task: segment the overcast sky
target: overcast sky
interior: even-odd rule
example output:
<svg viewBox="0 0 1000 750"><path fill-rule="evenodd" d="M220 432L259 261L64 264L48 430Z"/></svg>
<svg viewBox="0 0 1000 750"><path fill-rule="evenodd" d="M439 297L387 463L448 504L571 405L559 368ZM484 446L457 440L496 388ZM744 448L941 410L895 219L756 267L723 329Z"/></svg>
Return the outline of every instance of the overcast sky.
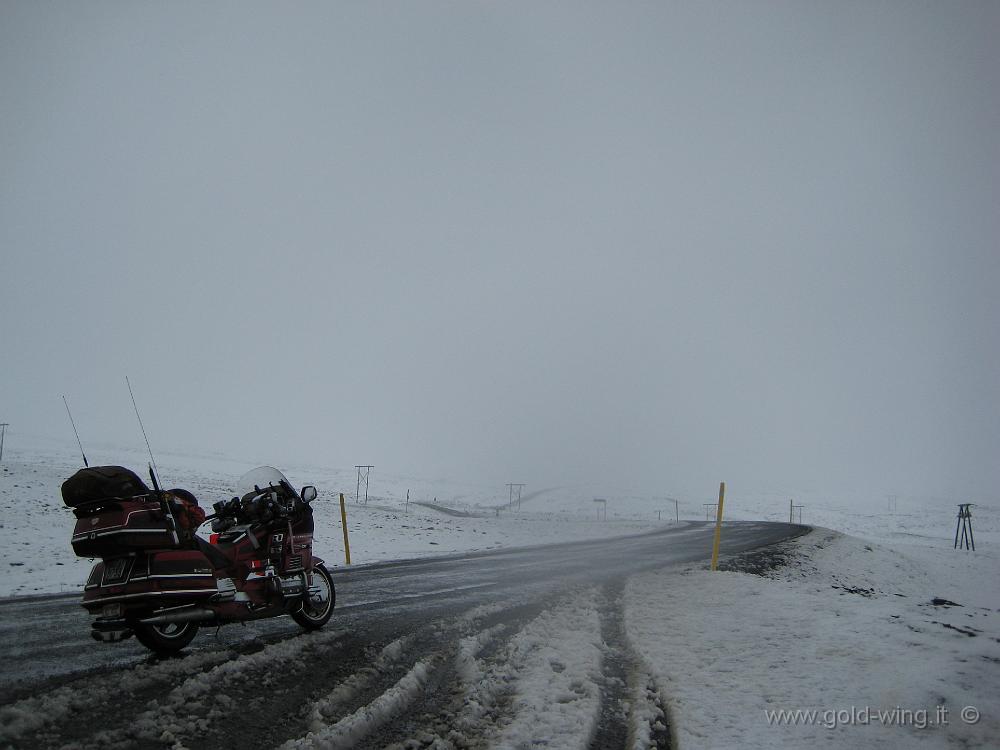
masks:
<svg viewBox="0 0 1000 750"><path fill-rule="evenodd" d="M729 484L993 497L1000 480L1000 9L996 2L313 3L1 2L0 7L0 418L22 433L73 438L60 396L67 394L83 439L142 445L124 379L131 379L154 448L343 465L371 463L378 471L535 485L624 483L643 492Z"/></svg>

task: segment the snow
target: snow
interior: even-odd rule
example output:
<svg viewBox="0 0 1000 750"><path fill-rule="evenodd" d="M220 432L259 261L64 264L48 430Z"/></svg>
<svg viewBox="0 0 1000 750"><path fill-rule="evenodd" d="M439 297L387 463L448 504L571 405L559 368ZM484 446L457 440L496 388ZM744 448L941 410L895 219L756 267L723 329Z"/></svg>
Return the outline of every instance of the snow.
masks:
<svg viewBox="0 0 1000 750"><path fill-rule="evenodd" d="M1000 733L1000 552L1000 509L985 501L973 507L977 553L953 549L956 504L968 499L899 496L893 511L882 493L831 494L728 487L726 519L788 520L788 499L803 505L803 521L821 528L780 548L788 563L762 572L708 571L703 564L639 574L625 582L624 635L635 662L629 686L631 747L650 748L651 733L669 727L677 749L806 747L962 748L995 747ZM353 497L356 476L352 467L280 466L294 483L318 485L316 551L333 566L343 562L338 494L345 491L353 564L619 535L651 530L669 523L674 505L654 496L616 495L607 488L542 488L522 498L521 509L507 509L507 488L373 473L367 506ZM601 638L601 591L587 590L570 593L514 629L508 624L471 631L459 640L451 657L465 699L442 746L459 746L468 737L508 749L543 742L550 747L586 747L599 715L601 666L608 650ZM59 485L79 467L74 444L8 433L0 476L0 564L5 573L0 596L79 590L92 562L74 557L69 542L75 518L61 503ZM400 662L405 642L390 643L368 670L361 670L312 706L311 732L288 747L324 747L363 736L417 697L439 661ZM136 737L172 743L172 709L216 691L266 662L308 659L308 646L341 637L332 629L313 639L270 645L258 653L227 662L227 653L206 656L205 668L168 691L133 723L132 736L107 736L110 747ZM164 485L191 488L205 507L228 496L238 476L259 462L165 454L157 457ZM1 739L31 734L90 700L61 687L49 694L0 708ZM140 450L91 445L91 463L116 463L141 469L147 460ZM703 504L714 501L713 487L677 492L682 519L705 519ZM123 680L170 682L171 662L125 670ZM399 678L360 709L353 706L385 670L397 669ZM816 711L789 724L764 711ZM608 522L596 520L595 494L608 498ZM466 625L504 605L471 609L463 618ZM981 713L977 724L962 721L962 709L972 706Z"/></svg>
<svg viewBox="0 0 1000 750"><path fill-rule="evenodd" d="M485 677L486 691L495 695L497 691L496 680L513 687L513 720L504 726L494 746L498 748L521 748L533 746L543 736L547 746L558 748L584 748L594 729L599 706L599 692L596 681L600 671L600 625L592 595L586 594L542 614L526 626L511 642L503 671Z"/></svg>
<svg viewBox="0 0 1000 750"><path fill-rule="evenodd" d="M84 713L90 707L107 700L107 695L100 691L81 691L76 684L57 688L39 695L26 698L12 705L0 707L0 744L11 743L29 734L35 735L46 726L64 719L71 714ZM217 651L193 654L182 660L168 660L137 664L121 673L117 686L123 691L134 691L147 684L165 683L203 667L213 667L234 657L232 651Z"/></svg>
<svg viewBox="0 0 1000 750"><path fill-rule="evenodd" d="M564 598L526 623L487 658L482 653L485 647L509 634L504 626L489 628L461 640L455 660L463 691L460 711L449 720L450 731L433 747L450 748L487 745L496 748L526 748L541 744L554 748L585 747L594 729L599 705L599 679L601 660L600 626L592 589Z"/></svg>
<svg viewBox="0 0 1000 750"><path fill-rule="evenodd" d="M788 545L796 559L766 577L736 572L712 572L699 568L632 576L626 590L626 624L628 636L666 695L681 748L867 747L906 748L992 747L1000 733L996 696L1000 694L1000 579L997 575L1000 559L993 548L972 555L940 547L892 547L821 529ZM764 711L817 710L816 719L808 724L774 726ZM964 723L959 714L968 705L981 711L977 724ZM947 725L935 723L940 705L947 709ZM933 599L946 599L962 606L934 606Z"/></svg>
<svg viewBox="0 0 1000 750"><path fill-rule="evenodd" d="M339 685L327 695L313 703L310 715L311 732L306 737L286 743L284 750L321 746L325 743L332 745L335 736L345 737L364 728L370 728L373 724L371 711L361 715L352 714L341 722L330 724L327 717L336 715L336 711L354 699L390 666L402 659L409 639L397 639L383 648L371 665L363 668ZM419 671L415 667L407 684L413 687L420 684L416 676L425 674L425 667L421 663ZM406 689L397 685L396 698L401 701Z"/></svg>
<svg viewBox="0 0 1000 750"><path fill-rule="evenodd" d="M194 674L187 658L178 661L183 670L180 674L191 674L160 698L151 701L147 710L132 719L125 733L120 730L100 732L96 736L102 747L131 747L140 742L160 741L173 743L175 736L187 728L186 712L193 706L203 706L204 716L197 720L204 722L229 720L232 707L224 689L228 684L245 679L247 674L263 675L256 680L261 687L266 687L268 670L277 668L294 670L302 667L315 651L324 645L344 638L344 630L326 629L311 633L305 638L298 638L267 645L261 651L236 658L235 654L227 653L231 658L209 668Z"/></svg>
<svg viewBox="0 0 1000 750"><path fill-rule="evenodd" d="M314 729L304 737L285 743L280 750L307 750L356 746L372 730L391 720L393 716L402 711L419 695L429 676L430 668L427 662L418 660L399 681L366 705L333 724L323 724L322 719L314 720Z"/></svg>

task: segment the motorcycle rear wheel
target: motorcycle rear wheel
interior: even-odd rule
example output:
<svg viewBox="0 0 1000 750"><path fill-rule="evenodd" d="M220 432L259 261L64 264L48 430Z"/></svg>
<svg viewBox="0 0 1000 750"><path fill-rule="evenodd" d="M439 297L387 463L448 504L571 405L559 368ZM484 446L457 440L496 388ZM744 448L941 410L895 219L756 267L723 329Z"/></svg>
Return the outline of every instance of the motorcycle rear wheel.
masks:
<svg viewBox="0 0 1000 750"><path fill-rule="evenodd" d="M330 618L335 605L336 596L334 584L330 575L323 565L318 565L312 570L310 586L319 588L319 594L315 597L311 597L297 610L291 613L292 618L301 626L309 631L322 627Z"/></svg>
<svg viewBox="0 0 1000 750"><path fill-rule="evenodd" d="M169 623L154 625L136 624L135 633L137 640L150 650L158 654L165 655L173 654L178 652L190 643L198 632L199 626L197 622L185 622L181 623Z"/></svg>

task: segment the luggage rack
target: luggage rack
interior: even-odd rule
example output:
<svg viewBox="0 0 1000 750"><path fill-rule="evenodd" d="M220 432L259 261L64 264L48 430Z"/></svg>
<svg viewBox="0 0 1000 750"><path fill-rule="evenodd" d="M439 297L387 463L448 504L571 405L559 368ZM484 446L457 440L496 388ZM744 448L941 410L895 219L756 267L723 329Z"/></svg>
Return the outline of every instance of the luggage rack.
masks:
<svg viewBox="0 0 1000 750"><path fill-rule="evenodd" d="M138 495L123 497L114 496L85 501L77 505L72 508L76 515L80 511L91 511L113 503L130 502L143 502L147 503L158 502L157 492L152 492Z"/></svg>

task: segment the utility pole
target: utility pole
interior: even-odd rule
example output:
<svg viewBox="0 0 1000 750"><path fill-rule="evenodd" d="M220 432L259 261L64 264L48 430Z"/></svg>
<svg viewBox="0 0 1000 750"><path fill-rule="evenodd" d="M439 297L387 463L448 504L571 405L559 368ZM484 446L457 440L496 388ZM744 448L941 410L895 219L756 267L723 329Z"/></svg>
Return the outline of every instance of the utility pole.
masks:
<svg viewBox="0 0 1000 750"><path fill-rule="evenodd" d="M604 520L607 521L607 500L603 498L594 498L593 502L603 504L603 510ZM602 507L598 506L597 511L597 517L599 521L601 518L601 508Z"/></svg>
<svg viewBox="0 0 1000 750"><path fill-rule="evenodd" d="M6 427L9 426L9 423L0 423L0 461L2 461L3 451L3 445Z"/></svg>
<svg viewBox="0 0 1000 750"><path fill-rule="evenodd" d="M355 465L358 472L357 481L356 502L359 502L360 498L360 484L362 477L362 470L364 470L365 492L365 503L367 506L370 470L375 467L372 465Z"/></svg>
<svg viewBox="0 0 1000 750"><path fill-rule="evenodd" d="M675 521L679 523L679 503L677 499L669 497L665 498L675 504Z"/></svg>
<svg viewBox="0 0 1000 750"><path fill-rule="evenodd" d="M514 488L517 487L517 502L518 510L520 510L521 491L526 484L520 483L509 483L506 485L509 489L509 499L508 508L512 508L514 501Z"/></svg>
<svg viewBox="0 0 1000 750"><path fill-rule="evenodd" d="M886 496L887 500L888 512L892 513L896 511L897 505L897 495L891 494Z"/></svg>
<svg viewBox="0 0 1000 750"><path fill-rule="evenodd" d="M710 569L716 572L720 545L722 519L723 519L725 491L725 482L721 482L720 485L713 545L713 549Z"/></svg>

